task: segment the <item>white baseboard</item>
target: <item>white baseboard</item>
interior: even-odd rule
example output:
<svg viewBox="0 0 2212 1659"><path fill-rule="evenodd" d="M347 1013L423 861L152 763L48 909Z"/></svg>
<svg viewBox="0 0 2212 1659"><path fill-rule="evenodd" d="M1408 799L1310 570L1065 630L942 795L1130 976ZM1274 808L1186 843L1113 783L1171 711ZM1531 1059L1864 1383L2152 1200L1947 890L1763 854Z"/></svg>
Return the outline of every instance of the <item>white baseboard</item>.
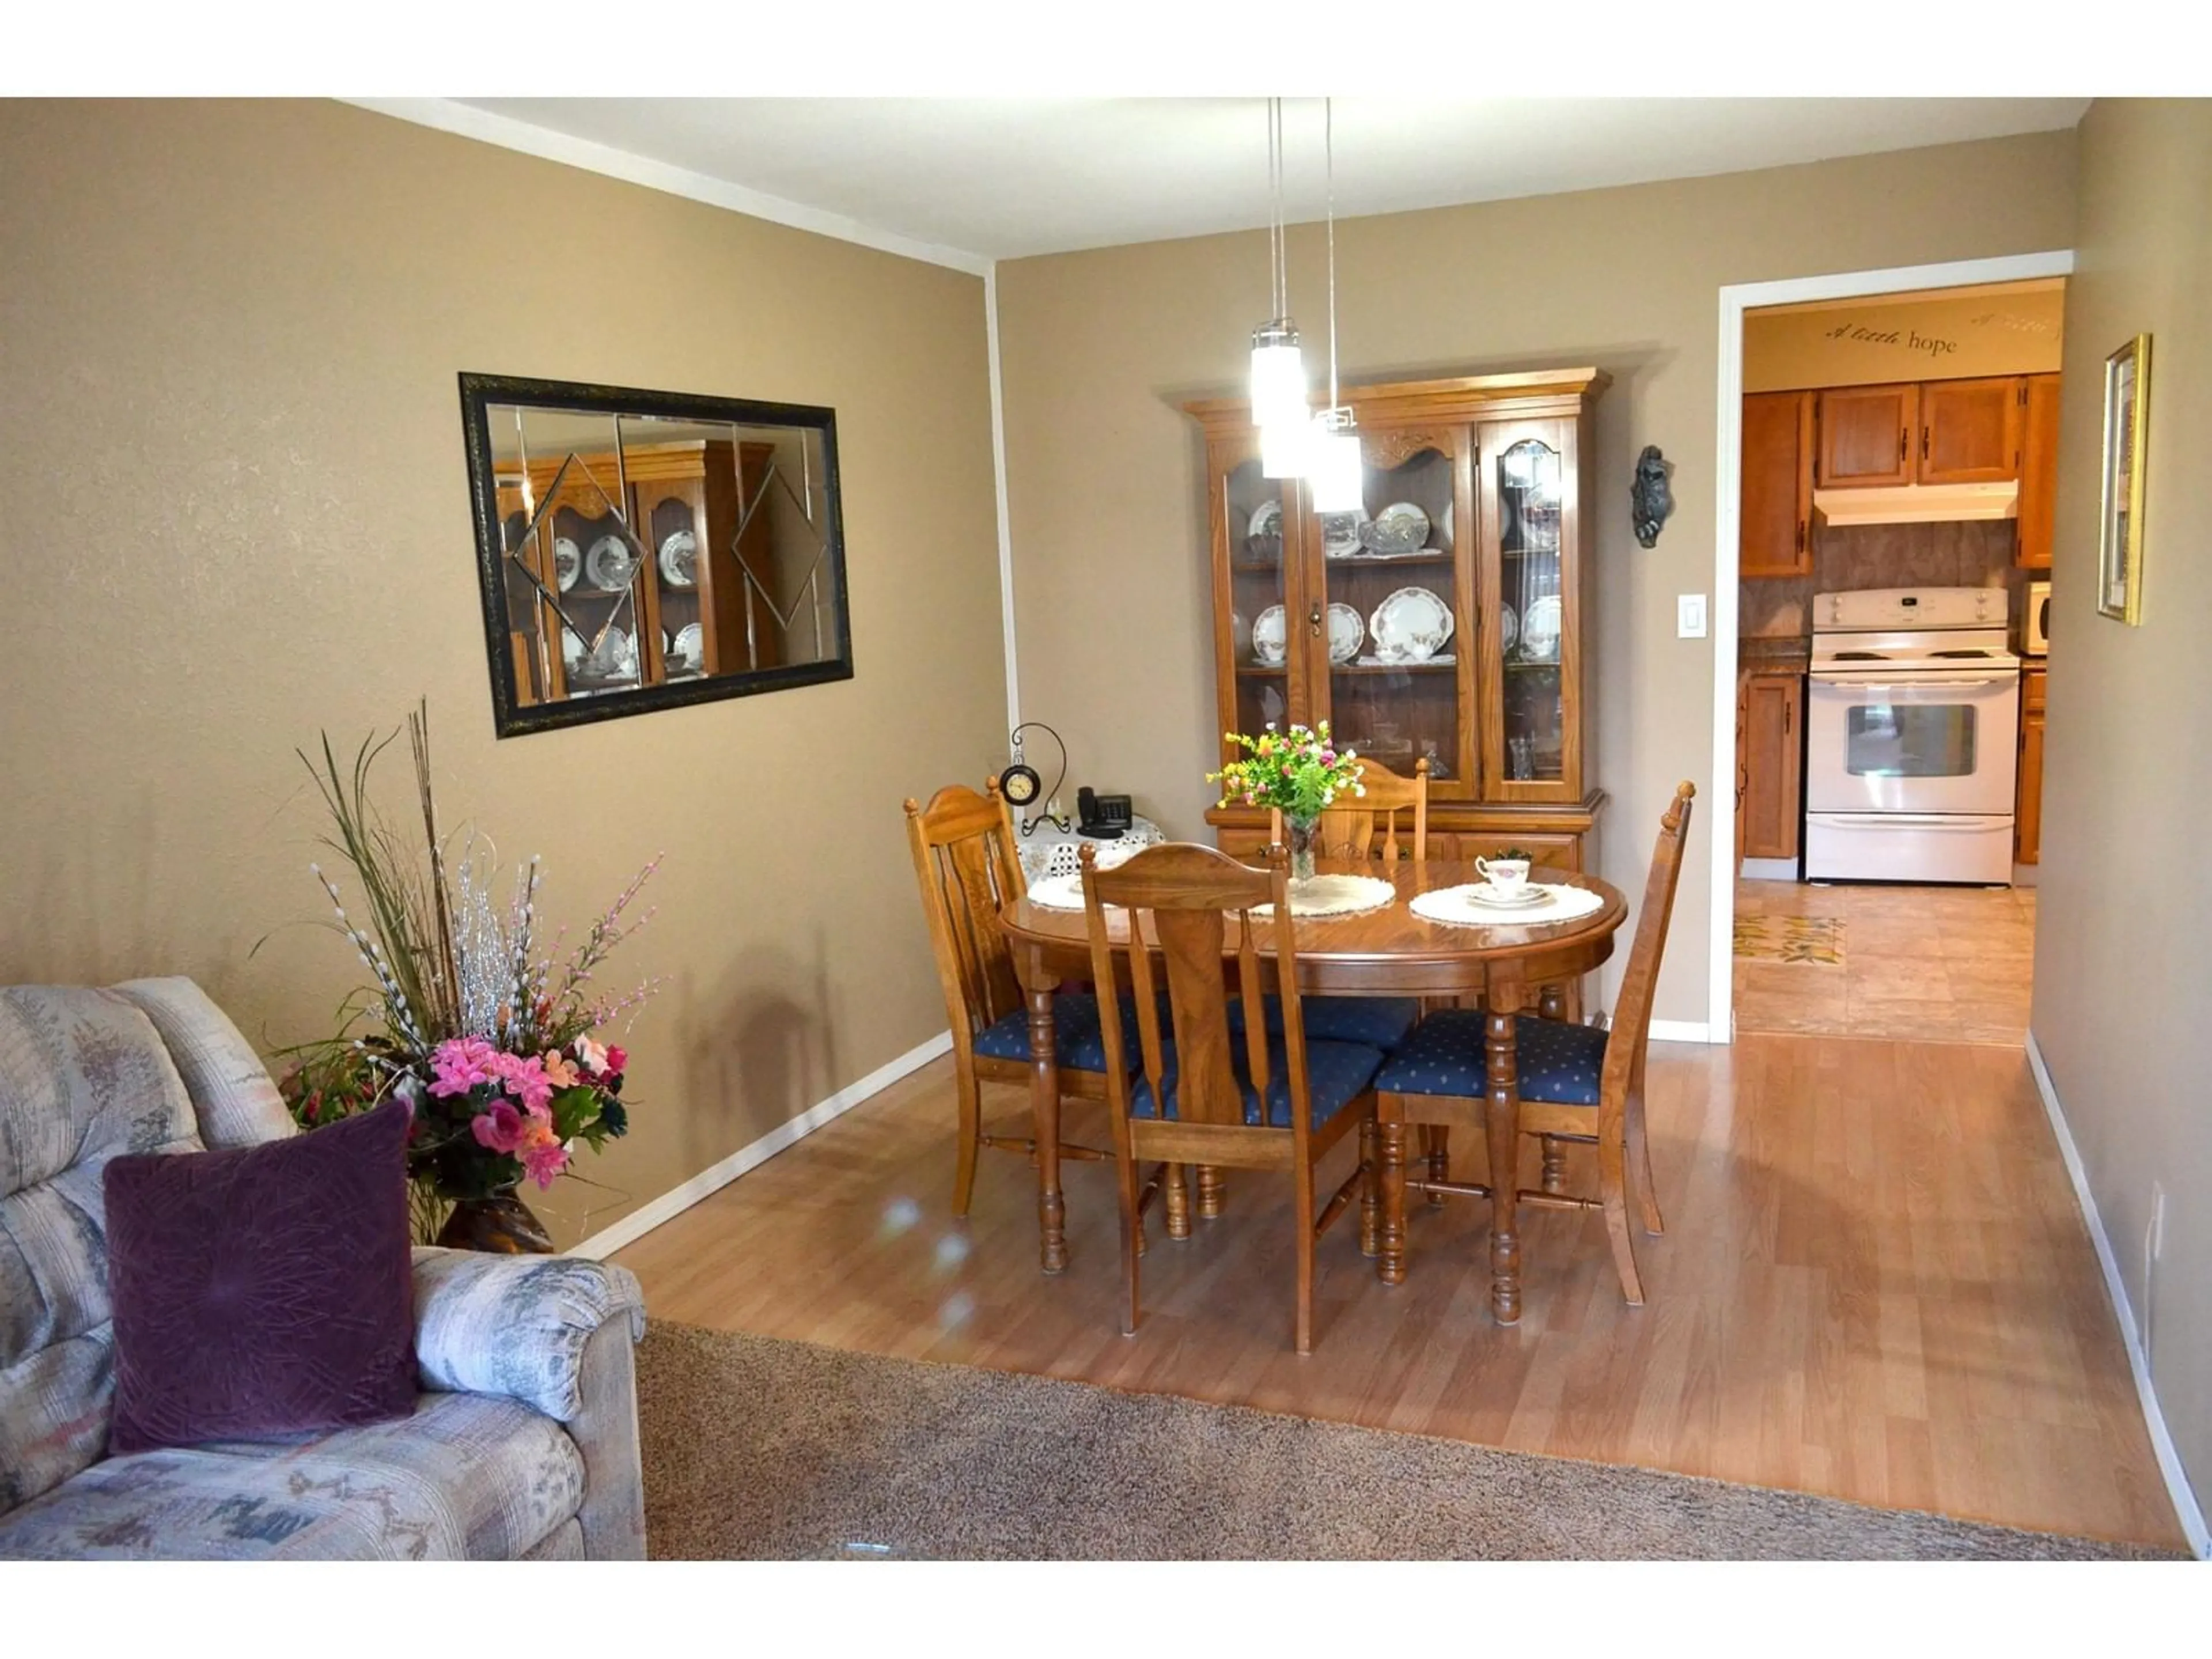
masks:
<svg viewBox="0 0 2212 1659"><path fill-rule="evenodd" d="M1707 1043L1717 1041L1712 1035L1710 1023L1655 1019L1650 1022L1649 1036L1651 1041Z"/></svg>
<svg viewBox="0 0 2212 1659"><path fill-rule="evenodd" d="M2200 1559L2212 1559L2212 1536L2163 1418L2140 1336L2138 1324L2126 1295L2116 1257L2100 1218L2086 1172L2036 1038L2031 1030L2025 1044L2031 1071L2072 1182L2102 1270L2108 1294L2118 1322L2150 1437L2172 1500L2193 1553Z"/></svg>
<svg viewBox="0 0 2212 1659"><path fill-rule="evenodd" d="M568 1255L602 1260L647 1233L855 1106L951 1049L951 1035L948 1030L910 1049L668 1192L642 1206L572 1248Z"/></svg>
<svg viewBox="0 0 2212 1659"><path fill-rule="evenodd" d="M1785 860L1745 858L1737 872L1741 879L1796 883L1800 878L1800 863L1796 858Z"/></svg>

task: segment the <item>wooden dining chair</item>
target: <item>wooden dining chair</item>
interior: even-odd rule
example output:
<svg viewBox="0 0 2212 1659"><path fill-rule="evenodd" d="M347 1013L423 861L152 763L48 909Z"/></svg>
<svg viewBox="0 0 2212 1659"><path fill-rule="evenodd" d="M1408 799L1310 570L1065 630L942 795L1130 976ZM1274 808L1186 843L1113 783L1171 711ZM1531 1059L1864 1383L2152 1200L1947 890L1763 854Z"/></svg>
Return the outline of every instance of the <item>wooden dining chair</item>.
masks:
<svg viewBox="0 0 2212 1659"><path fill-rule="evenodd" d="M1125 1334L1134 1334L1139 1319L1139 1267L1146 1211L1162 1191L1180 1188L1185 1165L1289 1171L1296 1191L1297 1352L1310 1352L1316 1242L1360 1193L1364 1244L1371 1249L1378 1205L1372 1081L1385 1056L1374 1046L1308 1039L1295 973L1295 929L1287 902L1287 854L1273 848L1267 869L1255 869L1206 846L1172 843L1147 848L1112 870L1097 869L1091 846L1080 851L1094 979L1112 983L1119 956L1127 962L1140 1059L1131 1066L1122 1007L1110 1000L1099 1008L1120 1173ZM1276 976L1286 1018L1280 1037L1251 1027L1231 1031L1224 952L1233 950L1239 990L1249 1000L1263 987L1255 933L1262 926L1274 928ZM1316 1163L1355 1127L1360 1137L1358 1167L1316 1214L1314 1204ZM1121 907L1121 943L1115 941L1108 906ZM1162 1031L1159 977L1163 970L1170 1031ZM1272 920L1255 921L1254 908L1272 904ZM1156 970L1152 951L1136 941L1156 943L1162 965Z"/></svg>
<svg viewBox="0 0 2212 1659"><path fill-rule="evenodd" d="M1032 1062L1027 1007L998 918L1000 907L1028 890L1018 858L1011 811L993 780L983 794L956 783L937 790L925 807L909 798L904 803L909 843L950 1021L959 1117L953 1212L969 1212L980 1146L1034 1154L1035 1139L983 1133L980 1085L984 1080L1029 1085ZM1097 998L1064 993L1054 997L1055 1045L1062 1097L1108 1099ZM1103 1159L1108 1152L1062 1143L1062 1158Z"/></svg>
<svg viewBox="0 0 2212 1659"><path fill-rule="evenodd" d="M1418 762L1413 777L1401 776L1369 758L1360 762L1360 783L1366 793L1351 798L1352 805L1331 807L1322 813L1316 830L1316 854L1323 858L1364 860L1379 856L1388 866L1408 856L1418 868L1425 868L1427 857L1427 817L1430 763L1425 756ZM1271 844L1285 845L1283 817L1279 808L1271 812ZM1407 842L1398 840L1399 813L1409 813ZM1379 848L1375 842L1378 827L1382 834Z"/></svg>
<svg viewBox="0 0 2212 1659"><path fill-rule="evenodd" d="M1601 1209L1604 1215L1616 1270L1626 1302L1641 1306L1644 1298L1627 1207L1627 1187L1633 1181L1644 1231L1656 1236L1664 1232L1650 1163L1644 1102L1645 1066L1654 989L1661 964L1695 795L1694 784L1684 781L1662 817L1636 932L1609 1030L1519 1015L1516 1022L1520 1096L1518 1129L1542 1140L1541 1185L1537 1191L1517 1190L1518 1170L1492 1170L1491 1182L1515 1181L1519 1200L1531 1206ZM1378 1098L1410 1124L1480 1126L1485 1120L1487 1085L1485 1015L1454 1008L1428 1015L1376 1079ZM1595 1198L1565 1193L1564 1146L1585 1143L1596 1147L1599 1191ZM1410 1188L1488 1196L1491 1188L1444 1182L1431 1164L1425 1178L1408 1178Z"/></svg>

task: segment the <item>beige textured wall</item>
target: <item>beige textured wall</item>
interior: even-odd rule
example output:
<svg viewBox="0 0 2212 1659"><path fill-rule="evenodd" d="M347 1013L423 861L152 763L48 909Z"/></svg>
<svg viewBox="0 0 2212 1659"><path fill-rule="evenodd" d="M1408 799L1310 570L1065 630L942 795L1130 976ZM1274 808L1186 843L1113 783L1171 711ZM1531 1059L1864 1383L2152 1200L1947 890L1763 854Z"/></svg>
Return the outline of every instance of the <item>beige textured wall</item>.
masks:
<svg viewBox="0 0 2212 1659"><path fill-rule="evenodd" d="M1717 290L1723 284L2066 247L2073 233L2073 133L2061 132L1748 173L1361 219L1339 226L1340 360L1346 381L1596 363L1615 378L1598 406L1595 547L1601 590L1595 636L1599 783L1609 792L1601 873L1638 890L1658 818L1678 779L1698 780L1706 808L1696 837L1727 832L1729 801L1711 791L1711 642L1674 639L1674 594L1712 590ZM1054 723L1069 742L1074 780L1129 792L1174 834L1197 836L1210 798L1202 775L1216 762L1202 447L1179 401L1239 387L1250 330L1266 312L1266 238L1246 233L1008 262L999 274L1023 714ZM1678 1021L1705 1018L1709 858L1695 849L1682 883L1656 1015ZM1675 513L1656 550L1635 545L1627 490L1635 454L1657 442L1674 464ZM1321 231L1301 226L1292 232L1292 307L1310 343L1325 343Z"/></svg>
<svg viewBox="0 0 2212 1659"><path fill-rule="evenodd" d="M2212 610L2212 101L2103 100L2081 124L2079 264L2069 293L2035 989L2032 1026L2081 1156L2139 1325L2148 1327L2153 1373L2163 1413L2201 1503L2212 1502L2212 1078L2203 1053L2212 1002L2212 879L2203 827L2212 807L2212 687L2205 676L2205 628ZM2096 615L2094 601L2104 357L2140 331L2153 335L2142 624L2132 629ZM2154 1182L2166 1188L2165 1237L2159 1262L2147 1284L2145 1246ZM2143 901L2113 901L2113 878Z"/></svg>
<svg viewBox="0 0 2212 1659"><path fill-rule="evenodd" d="M568 1241L664 1191L945 1027L904 848L898 801L955 776L977 777L1001 753L1004 700L981 281L331 104L46 104L0 102L0 553L10 627L0 652L0 981L194 975L264 1048L317 1035L355 973L343 944L303 922L325 908L306 871L319 823L293 751L325 728L345 744L429 696L445 812L477 819L508 854L544 856L550 915L580 929L640 864L665 849L656 920L612 964L612 978L667 977L631 1036L635 1133L586 1170L615 1193L564 1182L543 1207ZM455 377L463 369L824 404L838 410L857 678L848 682L495 742Z"/></svg>
<svg viewBox="0 0 2212 1659"><path fill-rule="evenodd" d="M1745 320L1743 383L1746 392L1791 389L2055 372L2062 366L2063 281L2045 278L2008 291L1978 288L1964 296L1849 302L1831 306L1787 306L1752 312Z"/></svg>

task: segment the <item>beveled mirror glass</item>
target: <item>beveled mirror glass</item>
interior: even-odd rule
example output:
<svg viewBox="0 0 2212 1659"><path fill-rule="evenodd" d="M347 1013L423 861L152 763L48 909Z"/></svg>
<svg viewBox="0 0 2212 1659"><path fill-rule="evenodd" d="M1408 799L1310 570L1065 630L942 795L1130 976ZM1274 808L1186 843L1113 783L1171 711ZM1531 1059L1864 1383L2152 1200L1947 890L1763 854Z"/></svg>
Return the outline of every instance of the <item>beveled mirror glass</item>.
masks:
<svg viewBox="0 0 2212 1659"><path fill-rule="evenodd" d="M834 416L830 409L463 374L461 383L496 726L501 737L668 707L852 677Z"/></svg>

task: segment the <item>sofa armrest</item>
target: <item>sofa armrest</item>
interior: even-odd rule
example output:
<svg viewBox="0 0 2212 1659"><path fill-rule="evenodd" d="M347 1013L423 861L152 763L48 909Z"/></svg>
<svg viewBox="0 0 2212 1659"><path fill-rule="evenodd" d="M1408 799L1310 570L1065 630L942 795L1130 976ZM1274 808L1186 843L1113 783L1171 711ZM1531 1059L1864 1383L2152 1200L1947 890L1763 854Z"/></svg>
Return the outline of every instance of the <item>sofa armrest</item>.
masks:
<svg viewBox="0 0 2212 1659"><path fill-rule="evenodd" d="M504 1255L419 1247L413 1253L416 1358L421 1382L425 1389L501 1395L519 1401L563 1423L574 1423L586 1408L585 1348L592 1334L617 1320L627 1320L629 1341L641 1340L645 1325L641 1292L635 1277L623 1267L576 1257Z"/></svg>

